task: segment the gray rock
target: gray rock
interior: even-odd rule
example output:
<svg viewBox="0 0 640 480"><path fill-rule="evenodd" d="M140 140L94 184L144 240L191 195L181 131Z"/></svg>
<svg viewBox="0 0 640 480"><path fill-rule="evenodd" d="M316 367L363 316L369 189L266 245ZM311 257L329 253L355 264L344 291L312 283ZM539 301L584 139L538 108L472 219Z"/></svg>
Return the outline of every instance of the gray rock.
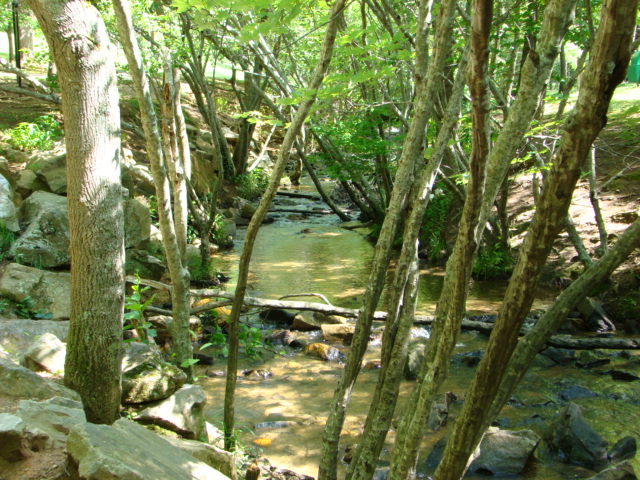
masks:
<svg viewBox="0 0 640 480"><path fill-rule="evenodd" d="M172 396L152 407L145 409L134 419L141 423L158 425L190 439L197 439L206 438L205 422L203 412L203 408L206 401L206 395L200 386L186 384Z"/></svg>
<svg viewBox="0 0 640 480"><path fill-rule="evenodd" d="M318 322L311 312L298 312L294 317L291 326L291 330L308 331L316 331L321 329L321 325L319 321Z"/></svg>
<svg viewBox="0 0 640 480"><path fill-rule="evenodd" d="M198 441L168 437L164 438L175 447L203 462L227 476L232 480L237 480L237 472L235 459L233 454L215 446Z"/></svg>
<svg viewBox="0 0 640 480"><path fill-rule="evenodd" d="M144 250L131 249L127 249L125 253L125 270L127 275L133 275L138 274L143 278L159 280L167 268L161 260Z"/></svg>
<svg viewBox="0 0 640 480"><path fill-rule="evenodd" d="M10 231L15 232L19 231L18 212L13 201L13 191L9 182L4 176L0 175L0 224Z"/></svg>
<svg viewBox="0 0 640 480"><path fill-rule="evenodd" d="M594 476L589 478L588 480L637 480L638 478L632 465L629 461L626 461L612 466L606 469Z"/></svg>
<svg viewBox="0 0 640 480"><path fill-rule="evenodd" d="M404 374L405 378L409 380L415 380L417 377L424 360L424 352L427 340L429 340L423 337L419 337L412 340L408 348L407 362L405 363Z"/></svg>
<svg viewBox="0 0 640 480"><path fill-rule="evenodd" d="M474 459L469 468L470 472L488 473L495 475L515 475L522 472L540 440L537 434L530 430L510 431L500 429L496 427L490 427L485 434L478 448L474 454Z"/></svg>
<svg viewBox="0 0 640 480"><path fill-rule="evenodd" d="M29 169L25 169L20 172L16 181L16 191L24 198L28 196L33 192L38 190L42 190L46 189L45 183L40 179L38 177L35 172Z"/></svg>
<svg viewBox="0 0 640 480"><path fill-rule="evenodd" d="M21 225L26 226L25 230L12 246L10 253L15 259L20 259L21 263L25 263L43 268L50 268L68 265L70 261L69 252L69 229L66 198L50 193L38 191L28 198L20 205L20 219Z"/></svg>
<svg viewBox="0 0 640 480"><path fill-rule="evenodd" d="M15 415L4 413L0 413L0 457L9 462L15 462L23 459L30 455L26 447L24 438L25 424L22 419Z"/></svg>
<svg viewBox="0 0 640 480"><path fill-rule="evenodd" d="M68 437L67 448L68 454L77 466L79 477L86 480L156 480L160 479L183 480L223 480L229 478L208 465L172 445L165 439L126 419L120 419L110 426L87 423L74 427Z"/></svg>
<svg viewBox="0 0 640 480"><path fill-rule="evenodd" d="M345 354L338 349L334 347L325 344L319 343L312 343L304 346L304 353L308 355L325 361L332 362L344 362L345 358Z"/></svg>
<svg viewBox="0 0 640 480"><path fill-rule="evenodd" d="M80 402L69 398L61 397L54 397L44 401L39 401L23 400L19 402L17 414L24 420L27 430L35 434L43 434L47 436L46 445L50 448L63 447L66 443L68 434L73 427L86 423L86 417Z"/></svg>
<svg viewBox="0 0 640 480"><path fill-rule="evenodd" d="M19 319L17 320L8 320L0 319L0 347L4 348L7 352L17 358L20 355L39 337L46 333L51 333L64 342L67 338L69 327L69 321L64 321Z"/></svg>
<svg viewBox="0 0 640 480"><path fill-rule="evenodd" d="M24 355L24 366L35 371L46 371L52 373L60 372L64 371L64 365L66 353L66 345L57 337L51 333L45 333L35 340L29 347Z"/></svg>
<svg viewBox="0 0 640 480"><path fill-rule="evenodd" d="M66 193L67 189L66 160L66 153L58 154L53 155L47 154L49 156L41 155L36 155L32 157L28 163L27 168L35 173L48 186L48 190L56 194L62 194Z"/></svg>
<svg viewBox="0 0 640 480"><path fill-rule="evenodd" d="M125 248L137 247L141 246L150 239L150 232L151 218L148 205L147 206L137 199L129 199L124 201L125 235Z"/></svg>
<svg viewBox="0 0 640 480"><path fill-rule="evenodd" d="M16 302L23 302L28 297L32 303L32 310L50 314L52 319L64 319L70 317L70 274L63 272L50 272L18 264L14 263L5 266L0 279L0 294Z"/></svg>
<svg viewBox="0 0 640 480"><path fill-rule="evenodd" d="M603 468L608 463L607 442L584 420L580 406L571 403L560 412L560 418L555 427L553 438L553 445L561 454L568 463L579 465L595 470Z"/></svg>
<svg viewBox="0 0 640 480"><path fill-rule="evenodd" d="M76 400L80 400L79 395L75 392L62 385L41 377L37 374L23 367L5 359L0 358L0 393L12 397L42 400L57 396L67 397Z"/></svg>
<svg viewBox="0 0 640 480"><path fill-rule="evenodd" d="M133 342L128 344L123 357L122 396L122 402L126 404L136 404L161 400L169 397L186 382L186 374L176 366L166 363L162 358L157 346Z"/></svg>

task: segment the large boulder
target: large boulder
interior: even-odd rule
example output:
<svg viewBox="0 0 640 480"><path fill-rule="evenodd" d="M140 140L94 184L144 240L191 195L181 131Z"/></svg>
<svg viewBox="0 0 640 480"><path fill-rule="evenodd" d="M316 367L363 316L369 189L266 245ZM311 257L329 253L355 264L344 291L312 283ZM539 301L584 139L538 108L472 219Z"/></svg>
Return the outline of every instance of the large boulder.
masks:
<svg viewBox="0 0 640 480"><path fill-rule="evenodd" d="M125 248L138 247L143 246L150 238L150 233L151 219L149 207L137 199L128 199L123 202L124 212Z"/></svg>
<svg viewBox="0 0 640 480"><path fill-rule="evenodd" d="M50 191L56 194L65 194L67 190L66 157L65 153L57 153L49 156L37 155L31 158L27 166L28 169L33 171L48 187Z"/></svg>
<svg viewBox="0 0 640 480"><path fill-rule="evenodd" d="M11 255L22 263L43 268L50 268L68 265L70 261L69 250L69 226L67 212L67 201L65 197L46 192L39 191L34 193L20 205L20 223L25 229L21 236L14 243L10 251Z"/></svg>
<svg viewBox="0 0 640 480"><path fill-rule="evenodd" d="M50 314L52 319L64 319L70 317L70 274L63 272L50 272L18 264L13 263L6 266L1 274L0 281L0 294L16 302L25 302L28 298L31 303L31 311Z"/></svg>
<svg viewBox="0 0 640 480"><path fill-rule="evenodd" d="M41 377L30 370L23 367L4 358L0 358L0 394L17 398L42 400L57 396L80 400L79 395L75 392L62 385Z"/></svg>
<svg viewBox="0 0 640 480"><path fill-rule="evenodd" d="M157 346L133 342L127 345L122 363L122 403L127 404L137 404L161 400L169 397L186 382L186 374L177 367L164 361Z"/></svg>
<svg viewBox="0 0 640 480"><path fill-rule="evenodd" d="M197 439L206 438L205 420L203 413L203 408L206 402L206 395L201 387L187 384L178 390L175 394L159 403L140 412L135 420L141 423L154 424L175 432L188 439Z"/></svg>
<svg viewBox="0 0 640 480"><path fill-rule="evenodd" d="M18 212L13 201L13 190L8 180L4 176L0 175L0 225L12 232L16 232L19 231Z"/></svg>
<svg viewBox="0 0 640 480"><path fill-rule="evenodd" d="M573 403L569 403L560 413L559 420L555 426L552 445L557 448L563 458L569 463L583 466L598 471L608 464L607 443L584 419L580 407Z"/></svg>
<svg viewBox="0 0 640 480"><path fill-rule="evenodd" d="M111 426L86 423L73 428L68 436L67 451L73 463L77 466L78 476L85 480L156 480L160 479L183 480L224 480L228 477L180 449L177 449L165 439L127 419L120 419Z"/></svg>
<svg viewBox="0 0 640 480"><path fill-rule="evenodd" d="M44 371L52 373L62 372L64 369L64 365L66 353L66 345L57 337L51 333L45 333L36 339L28 348L24 355L24 366L35 371Z"/></svg>
<svg viewBox="0 0 640 480"><path fill-rule="evenodd" d="M25 424L21 418L15 415L4 413L0 413L0 457L7 461L12 462L18 461L24 459L29 455L24 438Z"/></svg>
<svg viewBox="0 0 640 480"><path fill-rule="evenodd" d="M345 359L345 355L338 349L334 347L324 344L320 343L312 343L304 347L304 353L308 355L325 361L332 362L343 362Z"/></svg>
<svg viewBox="0 0 640 480"><path fill-rule="evenodd" d="M500 429L496 427L490 427L485 434L478 448L474 454L474 459L469 468L470 472L475 472L499 476L516 475L523 471L528 461L539 443L540 439L537 434L530 430L510 431Z"/></svg>
<svg viewBox="0 0 640 480"><path fill-rule="evenodd" d="M169 437L164 438L175 447L203 462L227 476L232 480L237 480L237 472L235 458L233 454L215 446L198 441Z"/></svg>
<svg viewBox="0 0 640 480"><path fill-rule="evenodd" d="M35 338L39 337L47 333L51 333L64 342L66 341L69 328L69 322L60 320L56 321L52 320L32 320L28 319L6 320L0 319L0 347L4 348L7 352L17 357L27 350L33 342Z"/></svg>
<svg viewBox="0 0 640 480"><path fill-rule="evenodd" d="M625 461L614 465L602 471L596 475L587 480L637 480L638 478L632 465L629 461Z"/></svg>
<svg viewBox="0 0 640 480"><path fill-rule="evenodd" d="M62 447L66 444L68 434L73 427L86 423L86 417L81 402L69 398L61 397L54 397L44 401L23 400L19 402L17 415L24 420L27 430L35 434L43 434L47 436L46 445L51 448Z"/></svg>

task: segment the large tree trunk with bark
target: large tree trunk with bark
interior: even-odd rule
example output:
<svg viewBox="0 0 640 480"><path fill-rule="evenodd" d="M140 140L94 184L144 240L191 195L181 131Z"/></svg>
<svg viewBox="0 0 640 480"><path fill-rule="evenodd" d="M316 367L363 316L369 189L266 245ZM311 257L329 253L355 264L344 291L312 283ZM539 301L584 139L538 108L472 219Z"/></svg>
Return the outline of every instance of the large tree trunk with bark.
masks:
<svg viewBox="0 0 640 480"><path fill-rule="evenodd" d="M247 229L243 251L240 259L238 277L233 306L228 323L229 327L228 338L229 350L224 408L224 425L225 449L230 450L236 448L233 434L235 413L234 408L238 353L238 328L240 313L243 305L247 287L250 260L259 228L278 189L289 155L292 146L316 98L317 93L328 70L337 33L340 14L345 6L345 0L336 0L332 6L319 60L311 80L307 88L310 93L310 98L302 103L296 113L287 131L279 152L268 186L253 216Z"/></svg>
<svg viewBox="0 0 640 480"><path fill-rule="evenodd" d="M65 383L80 393L87 418L92 423L112 423L118 418L121 392L120 375L124 289L124 234L119 155L120 149L118 93L116 83L115 52L98 11L84 1L61 1L30 0L29 4L35 14L44 33L58 68L64 118L67 161L71 267L71 318L65 365Z"/></svg>
<svg viewBox="0 0 640 480"><path fill-rule="evenodd" d="M597 135L606 123L606 115L610 100L616 87L624 78L630 57L630 46L635 23L637 0L610 0L603 3L600 24L592 50L590 62L584 73L575 112L565 122L559 149L554 156L552 169L547 176L534 218L521 250L519 260L508 287L484 356L479 365L473 382L435 475L435 480L459 480L464 474L469 456L480 440L486 420L508 362L514 350L521 325L532 304L536 286L553 242L563 225L581 168Z"/></svg>

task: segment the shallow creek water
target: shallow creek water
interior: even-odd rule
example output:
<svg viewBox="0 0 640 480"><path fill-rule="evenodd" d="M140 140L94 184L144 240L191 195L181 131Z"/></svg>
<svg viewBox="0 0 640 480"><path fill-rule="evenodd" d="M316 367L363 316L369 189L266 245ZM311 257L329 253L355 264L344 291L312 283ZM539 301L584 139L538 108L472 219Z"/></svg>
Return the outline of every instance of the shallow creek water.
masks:
<svg viewBox="0 0 640 480"><path fill-rule="evenodd" d="M322 431L342 365L313 359L299 352L290 351L285 355L268 356L260 361L243 359L241 368L257 368L270 370L274 375L264 380L239 376L236 397L236 425L241 431L239 440L249 447L261 443L261 456L267 457L272 464L316 477ZM255 247L250 268L249 295L273 299L291 293L323 293L335 306L358 307L367 279L374 248L360 232L342 229L334 215L312 215L305 219L288 219L289 213L276 213L277 221L261 228ZM625 434L640 437L640 382L616 383L600 371L613 368L625 368L638 374L640 357L632 355L631 359L612 358L612 364L597 371L541 364L533 367L515 394L519 407L505 407L499 419L504 428L529 428L540 431L566 403L559 393L571 385L579 385L593 391L597 396L573 400L583 407L585 416L611 445ZM341 457L345 447L357 442L377 379L378 369L364 370L360 375L352 396L341 439ZM492 313L497 310L505 288L504 283L474 282L467 305L467 311ZM539 462L519 478L556 480L587 477L587 470L560 464L542 466ZM432 314L442 283L442 271L426 270L422 274L418 311ZM208 395L207 418L215 424L221 424L224 393L224 378L202 378L201 383ZM244 230L240 229L235 249L216 256L216 268L232 277L227 289L233 290ZM453 365L443 391L451 391L462 398L475 370L459 363ZM477 351L483 348L486 338L474 332L462 332L456 353ZM300 210L323 206L310 200L278 197L274 208ZM427 433L418 470L427 479L425 459L432 447L446 432L446 428L434 433ZM380 342L372 342L364 361L379 359ZM399 410L413 387L413 382L404 382L401 388ZM393 443L392 430L381 458L385 461ZM540 299L534 307L544 307L550 300ZM266 422L279 422L268 428L255 428ZM224 368L224 362L221 358L213 368ZM414 335L427 335L426 330L415 330ZM450 416L454 416L461 402L457 402ZM310 337L322 341L321 334ZM251 316L252 321L259 322L258 316Z"/></svg>

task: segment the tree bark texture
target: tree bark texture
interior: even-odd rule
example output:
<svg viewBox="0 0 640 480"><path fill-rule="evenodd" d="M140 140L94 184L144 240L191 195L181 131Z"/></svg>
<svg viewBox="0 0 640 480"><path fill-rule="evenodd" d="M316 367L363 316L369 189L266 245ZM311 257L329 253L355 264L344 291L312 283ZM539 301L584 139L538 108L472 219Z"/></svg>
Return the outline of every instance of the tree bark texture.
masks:
<svg viewBox="0 0 640 480"><path fill-rule="evenodd" d="M163 149L149 84L138 43L134 33L133 23L128 0L113 0L119 36L128 62L135 89L140 105L141 119L146 141L146 145L156 192L160 225L167 262L173 286L172 291L172 308L173 314L172 331L173 351L177 365L185 365L192 359L192 347L189 329L189 312L190 308L189 291L189 274L185 261L182 257L176 232L171 202L172 196L166 168ZM191 378L191 366L182 366L187 373Z"/></svg>
<svg viewBox="0 0 640 480"><path fill-rule="evenodd" d="M442 292L436 310L436 318L417 385L411 395L410 406L403 414L397 433L390 469L390 478L410 478L413 474L422 433L432 399L446 376L450 356L455 344L463 316L473 257L479 240L477 235L480 210L483 200L487 159L489 152L489 93L487 72L489 49L489 37L493 6L492 0L476 0L473 5L473 15L471 25L471 46L468 77L472 105L472 153L469 167L470 177L459 228L453 252L448 260Z"/></svg>
<svg viewBox="0 0 640 480"><path fill-rule="evenodd" d="M336 388L323 435L322 450L319 471L319 480L335 480L337 476L337 460L339 439L351 393L359 372L363 356L366 350L374 313L381 295L390 257L392 244L395 239L398 228L404 216L414 178L415 166L423 153L425 128L434 108L432 101L440 86L446 59L448 58L451 25L455 10L454 1L448 0L443 3L440 12L435 42L434 55L427 66L427 32L429 28L432 4L430 0L421 1L416 38L416 59L415 76L417 84L417 92L414 104L414 113L409 130L405 139L394 182L394 187L377 243L362 306L359 312L351 348L348 352L344 371Z"/></svg>
<svg viewBox="0 0 640 480"><path fill-rule="evenodd" d="M124 234L120 169L120 121L115 66L115 50L110 43L108 34L97 10L84 1L61 1L29 0L29 4L36 15L58 68L65 128L67 163L71 267L71 318L65 363L65 384L80 393L87 418L90 422L110 424L118 418L121 392L120 373L124 292Z"/></svg>
<svg viewBox="0 0 640 480"><path fill-rule="evenodd" d="M282 176L289 157L290 150L316 98L317 92L328 70L337 33L339 15L345 6L345 0L335 0L330 13L330 18L326 31L318 64L307 88L313 94L301 104L294 117L282 143L268 186L251 220L247 229L243 251L240 259L238 277L233 306L228 323L229 327L228 337L229 349L224 407L224 423L225 449L230 450L235 449L234 434L234 402L237 371L238 341L238 327L240 314L247 288L249 266L253 249L259 228L277 191Z"/></svg>
<svg viewBox="0 0 640 480"><path fill-rule="evenodd" d="M606 123L606 115L610 100L616 87L624 78L630 57L630 45L634 28L637 0L608 0L603 3L600 24L591 53L591 59L584 73L576 108L565 123L559 148L553 158L553 164L545 182L532 224L522 246L518 262L511 279L484 357L480 363L475 377L435 475L434 480L458 480L463 476L469 456L480 440L483 427L503 376L505 368L514 350L521 325L531 306L538 280L553 242L563 225L581 168L597 135Z"/></svg>

